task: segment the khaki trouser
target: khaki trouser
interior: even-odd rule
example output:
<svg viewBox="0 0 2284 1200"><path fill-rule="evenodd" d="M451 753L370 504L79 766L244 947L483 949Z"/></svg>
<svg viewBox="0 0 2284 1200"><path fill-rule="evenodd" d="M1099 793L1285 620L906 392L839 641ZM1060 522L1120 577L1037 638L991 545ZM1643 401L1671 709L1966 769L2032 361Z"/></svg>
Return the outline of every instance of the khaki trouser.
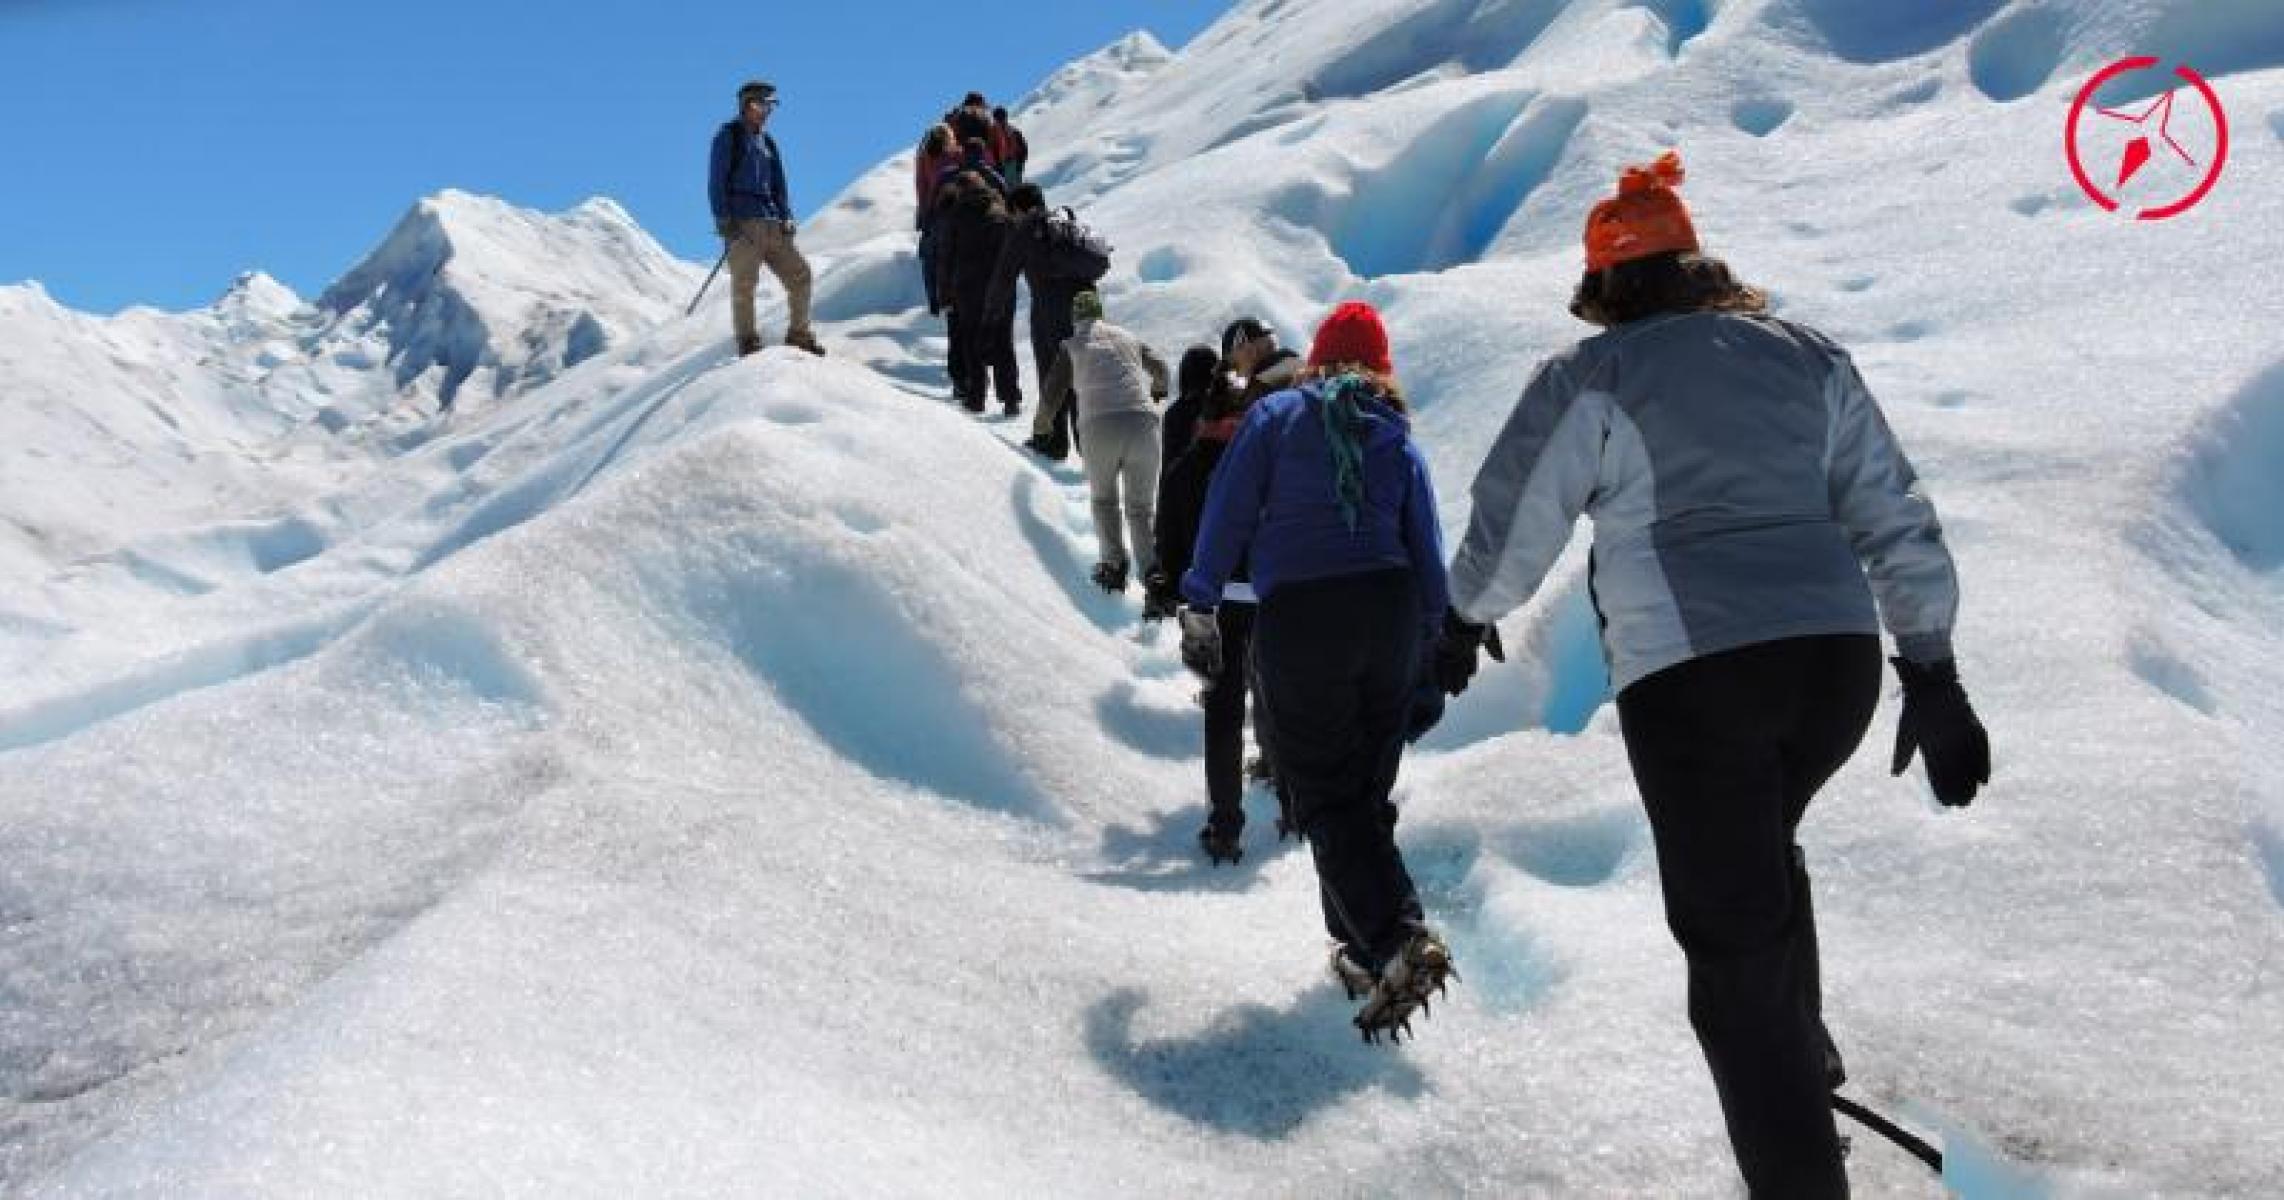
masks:
<svg viewBox="0 0 2284 1200"><path fill-rule="evenodd" d="M733 326L740 343L758 339L755 314L755 294L761 266L766 265L786 291L788 311L788 337L809 332L812 274L809 265L779 221L751 218L738 222L739 235L729 245L729 265L732 289Z"/></svg>
<svg viewBox="0 0 2284 1200"><path fill-rule="evenodd" d="M1139 576L1157 563L1152 529L1160 454L1160 417L1155 411L1120 411L1088 420L1081 433L1083 458L1090 487L1093 514L1102 562L1131 564Z"/></svg>

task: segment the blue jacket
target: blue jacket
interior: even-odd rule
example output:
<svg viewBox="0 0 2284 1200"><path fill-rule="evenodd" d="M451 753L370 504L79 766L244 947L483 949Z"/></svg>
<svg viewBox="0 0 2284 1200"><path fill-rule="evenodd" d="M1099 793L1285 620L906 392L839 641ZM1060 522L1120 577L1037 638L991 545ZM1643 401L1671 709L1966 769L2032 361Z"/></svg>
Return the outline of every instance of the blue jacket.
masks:
<svg viewBox="0 0 2284 1200"><path fill-rule="evenodd" d="M721 126L713 140L710 157L709 194L712 212L715 218L791 220L792 211L781 157L773 138L765 132L757 135L748 131L742 121L733 120ZM737 145L742 138L742 153ZM736 169L732 178L733 157Z"/></svg>
<svg viewBox="0 0 2284 1200"><path fill-rule="evenodd" d="M1414 572L1424 629L1439 626L1449 597L1435 496L1425 461L1410 440L1407 419L1375 396L1360 404L1363 496L1352 531L1337 498L1331 450L1324 427L1321 385L1313 383L1267 396L1252 406L1212 476L1192 564L1180 581L1183 597L1201 609L1219 603L1225 583L1241 563L1248 566L1255 591L1266 601L1285 583L1399 567Z"/></svg>

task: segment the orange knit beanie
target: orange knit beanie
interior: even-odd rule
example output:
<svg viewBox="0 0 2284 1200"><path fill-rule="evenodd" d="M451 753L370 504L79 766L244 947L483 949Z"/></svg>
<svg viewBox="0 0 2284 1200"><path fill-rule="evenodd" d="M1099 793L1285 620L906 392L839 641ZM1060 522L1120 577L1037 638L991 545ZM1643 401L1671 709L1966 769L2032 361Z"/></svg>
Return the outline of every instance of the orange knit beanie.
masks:
<svg viewBox="0 0 2284 1200"><path fill-rule="evenodd" d="M1584 236L1587 268L1596 271L1659 253L1674 251L1698 252L1700 246L1686 206L1675 190L1686 176L1678 153L1670 149L1649 165L1626 167L1619 182L1617 194L1596 204L1588 219Z"/></svg>

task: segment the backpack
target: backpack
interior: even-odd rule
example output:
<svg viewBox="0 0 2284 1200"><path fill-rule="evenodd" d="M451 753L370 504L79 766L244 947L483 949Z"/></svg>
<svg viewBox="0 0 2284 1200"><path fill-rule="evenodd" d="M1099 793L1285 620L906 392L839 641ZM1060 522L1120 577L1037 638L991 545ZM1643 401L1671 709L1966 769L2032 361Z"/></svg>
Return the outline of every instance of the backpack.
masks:
<svg viewBox="0 0 2284 1200"><path fill-rule="evenodd" d="M1100 280L1107 272L1111 264L1112 245L1098 233L1079 221L1071 209L1065 206L1058 214L1051 210L1041 224L1039 256L1047 274L1054 278L1090 285Z"/></svg>

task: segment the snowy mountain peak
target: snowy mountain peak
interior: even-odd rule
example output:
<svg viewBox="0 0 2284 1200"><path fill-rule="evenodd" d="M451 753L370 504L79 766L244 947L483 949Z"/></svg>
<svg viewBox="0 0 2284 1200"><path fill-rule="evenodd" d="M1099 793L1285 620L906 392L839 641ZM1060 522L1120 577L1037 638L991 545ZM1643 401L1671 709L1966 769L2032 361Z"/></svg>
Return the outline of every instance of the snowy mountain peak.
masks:
<svg viewBox="0 0 2284 1200"><path fill-rule="evenodd" d="M266 273L258 270L241 273L215 302L213 309L226 320L269 321L281 320L306 307L306 302L289 287Z"/></svg>
<svg viewBox="0 0 2284 1200"><path fill-rule="evenodd" d="M617 203L597 197L559 215L539 214L494 198L448 189L415 203L374 251L326 291L318 303L347 326L380 334L399 387L433 392L439 404L450 405L465 385L482 374L493 397L528 390L623 338L670 315L699 278L695 268L664 251Z"/></svg>

